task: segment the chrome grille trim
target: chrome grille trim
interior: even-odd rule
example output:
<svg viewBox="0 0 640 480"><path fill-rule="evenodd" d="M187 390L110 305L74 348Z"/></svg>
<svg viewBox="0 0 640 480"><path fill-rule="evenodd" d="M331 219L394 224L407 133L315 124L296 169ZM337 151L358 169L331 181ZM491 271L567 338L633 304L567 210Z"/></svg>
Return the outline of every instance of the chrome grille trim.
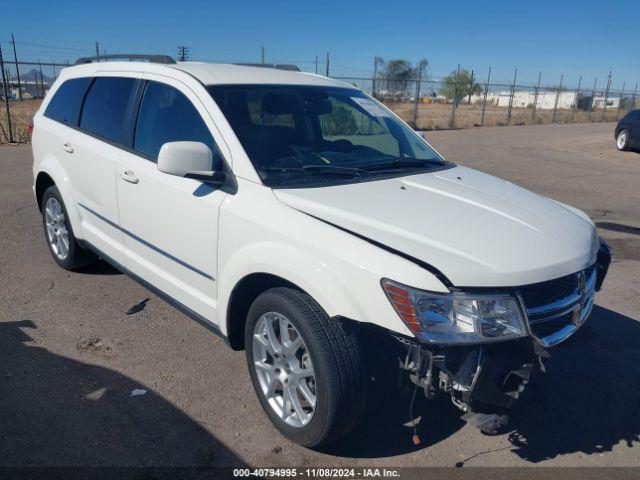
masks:
<svg viewBox="0 0 640 480"><path fill-rule="evenodd" d="M589 315L594 304L597 273L595 268L590 267L572 275L570 280L575 280L576 286L570 294L560 299L555 299L549 303L528 308L525 299L520 295L521 301L524 306L527 317L527 322L530 333L534 339L544 347L551 347L567 339L582 325Z"/></svg>

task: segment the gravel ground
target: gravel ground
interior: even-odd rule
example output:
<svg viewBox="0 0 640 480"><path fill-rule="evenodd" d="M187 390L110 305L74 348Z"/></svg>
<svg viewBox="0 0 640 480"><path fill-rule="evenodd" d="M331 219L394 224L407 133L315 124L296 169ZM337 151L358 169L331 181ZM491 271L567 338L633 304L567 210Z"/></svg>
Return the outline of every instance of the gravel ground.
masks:
<svg viewBox="0 0 640 480"><path fill-rule="evenodd" d="M31 147L0 147L0 332L0 465L75 466L239 466L309 465L322 466L453 466L462 461L465 466L640 466L640 297L640 155L615 151L611 123L471 129L428 133L429 140L450 160L491 173L587 211L602 227L599 232L615 247L616 259L589 323L569 342L554 349L547 374L538 377L515 408L510 432L489 438L460 420L458 412L445 397L428 403L419 398L415 409L422 417L418 430L423 443L414 447L406 423L408 399L401 397L373 398L362 428L320 453L289 443L269 424L252 390L243 352L232 352L218 338L104 263L81 273L70 273L57 268L47 251L31 189ZM149 297L146 309L130 317L124 314L131 306ZM130 397L132 389L147 390L144 395Z"/></svg>

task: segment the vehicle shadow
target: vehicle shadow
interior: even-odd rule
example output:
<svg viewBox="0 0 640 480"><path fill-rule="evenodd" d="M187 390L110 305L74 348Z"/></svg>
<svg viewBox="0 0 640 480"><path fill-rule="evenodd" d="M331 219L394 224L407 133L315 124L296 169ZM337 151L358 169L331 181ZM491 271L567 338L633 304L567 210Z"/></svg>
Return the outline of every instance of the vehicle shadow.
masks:
<svg viewBox="0 0 640 480"><path fill-rule="evenodd" d="M550 351L552 357L547 362L548 368L547 373L537 375L523 397L514 409L511 425L512 430L508 435L509 441L515 446L514 453L526 460L535 463L562 455L576 453L594 454L609 451L621 441L629 447L640 440L640 341L640 321L605 308L596 306L590 319L574 337Z"/></svg>
<svg viewBox="0 0 640 480"><path fill-rule="evenodd" d="M0 443L0 467L138 467L132 474L138 478L150 472L138 468L156 469L179 467L203 470L243 466L242 460L190 417L144 385L110 369L85 363L58 355L41 347L24 344L32 340L27 331L37 328L34 322L28 321L0 321L0 424L2 439ZM153 470L153 478L179 476L175 469L165 472ZM130 396L133 389L145 389L146 393L139 396ZM120 472L116 476L122 479L125 472Z"/></svg>
<svg viewBox="0 0 640 480"><path fill-rule="evenodd" d="M78 273L90 275L118 275L123 274L110 264L103 259L99 259L99 260L92 264L79 270Z"/></svg>
<svg viewBox="0 0 640 480"><path fill-rule="evenodd" d="M371 379L366 399L367 407L362 420L355 430L322 449L323 453L350 458L376 458L394 456L424 449L448 437L464 426L465 422L460 419L461 412L452 404L448 395L443 395L429 401L421 388L416 388L398 368L399 358L404 355L404 349L398 349L398 343L374 329L362 334L364 362L369 368ZM413 442L414 430L411 419L415 420L415 433L419 438L418 445ZM389 358L389 354L398 358L395 362ZM380 355L380 351L385 351L388 355Z"/></svg>
<svg viewBox="0 0 640 480"><path fill-rule="evenodd" d="M417 389L413 411L413 418L420 417L416 427L416 433L420 439L418 446L412 442L413 430L410 424L409 408L412 394L399 394L397 390L386 394L377 393L374 398L369 398L369 406L361 423L354 431L323 449L323 453L350 458L376 458L394 456L428 448L448 437L464 426L465 422L460 419L460 411L452 405L448 396L443 395L433 400L427 400L422 391Z"/></svg>
<svg viewBox="0 0 640 480"><path fill-rule="evenodd" d="M570 340L550 350L551 358L546 361L547 373L538 372L519 401L515 403L506 435L512 445L511 450L522 459L535 463L562 455L580 452L590 454L609 451L622 441L629 447L635 442L640 442L640 333L640 321L601 307L596 306L587 324ZM409 403L412 395L399 395L396 389L369 396L370 405L362 423L355 431L324 449L324 453L345 457L376 458L397 455L427 448L450 436L466 424L460 419L461 412L452 405L447 395L442 395L434 400L429 400L418 390L413 411L415 416L422 416L416 430L422 442L415 446L412 441L412 429L404 425L409 421Z"/></svg>

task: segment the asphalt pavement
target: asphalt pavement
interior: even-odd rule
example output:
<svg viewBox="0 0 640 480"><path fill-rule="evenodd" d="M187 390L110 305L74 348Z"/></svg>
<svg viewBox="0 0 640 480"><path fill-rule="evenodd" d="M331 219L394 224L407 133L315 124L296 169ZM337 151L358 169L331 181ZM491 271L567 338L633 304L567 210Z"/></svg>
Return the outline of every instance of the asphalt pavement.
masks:
<svg viewBox="0 0 640 480"><path fill-rule="evenodd" d="M232 352L217 337L103 262L76 274L57 268L46 248L39 215L31 190L31 147L0 146L0 466L368 466L640 466L640 154L615 150L612 123L483 128L427 133L428 140L451 161L485 171L586 211L598 224L600 233L615 249L615 262L589 322L573 339L553 350L547 374L539 375L516 406L508 433L487 437L459 419L459 412L445 397L429 402L420 398L414 410L422 416L417 430L423 442L413 445L411 429L406 427L408 399L400 395L373 398L362 427L323 451L308 450L283 439L260 409L249 379L243 352ZM145 310L128 316L128 309L148 297ZM136 389L146 393L131 396Z"/></svg>

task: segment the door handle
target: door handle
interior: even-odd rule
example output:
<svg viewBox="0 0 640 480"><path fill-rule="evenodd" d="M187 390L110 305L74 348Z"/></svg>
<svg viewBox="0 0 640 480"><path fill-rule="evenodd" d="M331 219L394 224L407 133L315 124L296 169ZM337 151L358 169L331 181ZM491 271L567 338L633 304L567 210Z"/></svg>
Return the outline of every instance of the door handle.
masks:
<svg viewBox="0 0 640 480"><path fill-rule="evenodd" d="M73 153L74 151L74 150L71 144L67 142L61 146L62 149L68 153Z"/></svg>
<svg viewBox="0 0 640 480"><path fill-rule="evenodd" d="M129 170L120 173L120 177L124 180L130 183L137 184L139 180L135 173Z"/></svg>

